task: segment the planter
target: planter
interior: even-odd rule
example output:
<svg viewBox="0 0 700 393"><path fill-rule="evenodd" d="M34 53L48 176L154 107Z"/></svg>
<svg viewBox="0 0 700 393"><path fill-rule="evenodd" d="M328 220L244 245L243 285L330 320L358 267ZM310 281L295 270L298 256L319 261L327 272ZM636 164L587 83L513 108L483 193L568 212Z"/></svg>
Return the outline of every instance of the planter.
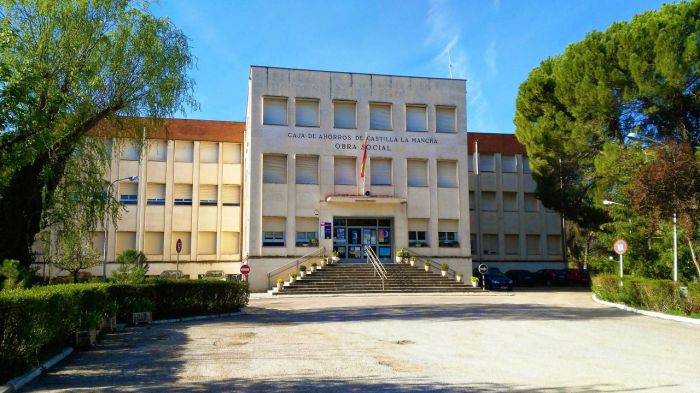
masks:
<svg viewBox="0 0 700 393"><path fill-rule="evenodd" d="M320 262L320 266L322 267L326 265L326 261L325 259L321 259Z"/></svg>
<svg viewBox="0 0 700 393"><path fill-rule="evenodd" d="M478 287L478 283L477 281L473 281L471 282L472 286L472 287L476 288Z"/></svg>
<svg viewBox="0 0 700 393"><path fill-rule="evenodd" d="M311 266L311 271L312 273L316 271L316 266Z"/></svg>
<svg viewBox="0 0 700 393"><path fill-rule="evenodd" d="M458 282L462 282L463 280L463 276L459 275L456 276L456 281Z"/></svg>
<svg viewBox="0 0 700 393"><path fill-rule="evenodd" d="M415 265L415 260L411 260L409 261L410 265L410 266L414 267Z"/></svg>
<svg viewBox="0 0 700 393"><path fill-rule="evenodd" d="M447 271L445 270L441 270L441 273L442 277L446 277L447 273Z"/></svg>
<svg viewBox="0 0 700 393"><path fill-rule="evenodd" d="M425 271L428 272L430 271L430 266L424 266Z"/></svg>
<svg viewBox="0 0 700 393"><path fill-rule="evenodd" d="M132 315L132 324L137 325L141 323L151 323L152 321L152 312L148 311L144 311L146 312L133 312Z"/></svg>
<svg viewBox="0 0 700 393"><path fill-rule="evenodd" d="M306 273L306 271L300 271L300 277L298 278L303 279L305 277Z"/></svg>
<svg viewBox="0 0 700 393"><path fill-rule="evenodd" d="M294 277L290 277L290 284L293 284L295 282L296 278Z"/></svg>
<svg viewBox="0 0 700 393"><path fill-rule="evenodd" d="M103 318L101 326L101 330L107 331L108 332L112 332L117 331L115 327L117 322L116 317L116 315L112 316Z"/></svg>
<svg viewBox="0 0 700 393"><path fill-rule="evenodd" d="M97 330L95 329L88 330L77 331L75 334L75 344L77 348L89 348L95 346L96 342Z"/></svg>
<svg viewBox="0 0 700 393"><path fill-rule="evenodd" d="M284 288L283 287L284 283L277 283L277 290L280 291Z"/></svg>
<svg viewBox="0 0 700 393"><path fill-rule="evenodd" d="M395 258L396 263L400 264L401 262L402 264L403 258L404 257L397 256Z"/></svg>
<svg viewBox="0 0 700 393"><path fill-rule="evenodd" d="M331 259L333 263L335 263L339 262L340 258L335 256L334 255Z"/></svg>

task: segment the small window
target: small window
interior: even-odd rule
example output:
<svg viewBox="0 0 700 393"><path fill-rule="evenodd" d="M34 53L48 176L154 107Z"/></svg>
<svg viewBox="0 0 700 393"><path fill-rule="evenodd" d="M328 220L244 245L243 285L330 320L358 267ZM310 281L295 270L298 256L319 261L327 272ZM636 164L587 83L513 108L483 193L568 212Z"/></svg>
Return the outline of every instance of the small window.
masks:
<svg viewBox="0 0 700 393"><path fill-rule="evenodd" d="M318 232L296 232L296 247L313 247L318 246Z"/></svg>
<svg viewBox="0 0 700 393"><path fill-rule="evenodd" d="M283 231L263 231L263 246L276 246L281 247L285 246L285 237Z"/></svg>
<svg viewBox="0 0 700 393"><path fill-rule="evenodd" d="M427 131L427 127L426 106L422 105L406 105L406 131L413 131L422 132Z"/></svg>
<svg viewBox="0 0 700 393"><path fill-rule="evenodd" d="M193 162L194 150L194 146L193 142L187 141L175 141L175 147L174 158L175 162Z"/></svg>
<svg viewBox="0 0 700 393"><path fill-rule="evenodd" d="M167 142L163 140L150 140L148 143L148 161L166 161L167 157Z"/></svg>
<svg viewBox="0 0 700 393"><path fill-rule="evenodd" d="M140 156L139 146L134 140L128 140L124 142L121 159L123 160L138 161Z"/></svg>
<svg viewBox="0 0 700 393"><path fill-rule="evenodd" d="M192 205L192 184L174 184L173 193L174 205Z"/></svg>
<svg viewBox="0 0 700 393"><path fill-rule="evenodd" d="M479 170L482 172L494 172L495 170L495 158L493 154L479 154L478 158L479 162Z"/></svg>
<svg viewBox="0 0 700 393"><path fill-rule="evenodd" d="M429 245L428 240L428 231L408 231L409 245L411 247L421 247Z"/></svg>
<svg viewBox="0 0 700 393"><path fill-rule="evenodd" d="M119 199L121 203L129 205L137 204L138 200L138 182L119 182Z"/></svg>
<svg viewBox="0 0 700 393"><path fill-rule="evenodd" d="M391 117L391 104L385 103L370 103L370 129L377 130L391 130L392 126Z"/></svg>
<svg viewBox="0 0 700 393"><path fill-rule="evenodd" d="M503 211L506 212L513 212L518 211L517 200L517 193L513 192L503 192Z"/></svg>
<svg viewBox="0 0 700 393"><path fill-rule="evenodd" d="M263 97L263 125L287 125L287 99L280 97Z"/></svg>
<svg viewBox="0 0 700 393"><path fill-rule="evenodd" d="M284 155L275 155L265 154L263 157L263 183L280 184L287 183L287 157Z"/></svg>
<svg viewBox="0 0 700 393"><path fill-rule="evenodd" d="M515 156L501 156L501 171L504 173L514 173L518 171L518 167L515 163Z"/></svg>
<svg viewBox="0 0 700 393"><path fill-rule="evenodd" d="M222 201L224 206L240 206L240 186L236 185L228 185L222 185Z"/></svg>
<svg viewBox="0 0 700 393"><path fill-rule="evenodd" d="M236 143L223 143L223 164L237 164L241 163L241 145Z"/></svg>
<svg viewBox="0 0 700 393"><path fill-rule="evenodd" d="M455 161L437 161L437 182L438 187L443 188L457 188L457 170Z"/></svg>
<svg viewBox="0 0 700 393"><path fill-rule="evenodd" d="M407 162L407 179L409 187L428 187L427 164L427 160L420 160L409 159Z"/></svg>
<svg viewBox="0 0 700 393"><path fill-rule="evenodd" d="M526 243L527 255L540 255L540 236L538 235L526 235Z"/></svg>
<svg viewBox="0 0 700 393"><path fill-rule="evenodd" d="M214 142L200 142L200 157L199 159L200 163L218 163L219 153L218 143Z"/></svg>
<svg viewBox="0 0 700 393"><path fill-rule="evenodd" d="M457 232L438 232L439 247L458 247L459 245L457 236Z"/></svg>
<svg viewBox="0 0 700 393"><path fill-rule="evenodd" d="M529 160L527 157L523 157L522 159L523 163L523 173L528 174L532 173L531 172L530 163L529 165Z"/></svg>
<svg viewBox="0 0 700 393"><path fill-rule="evenodd" d="M520 254L519 235L515 234L505 235L505 255L516 255Z"/></svg>
<svg viewBox="0 0 700 393"><path fill-rule="evenodd" d="M296 109L296 126L315 127L319 127L319 100L313 99L295 99Z"/></svg>
<svg viewBox="0 0 700 393"><path fill-rule="evenodd" d="M437 106L436 109L436 132L444 132L451 133L456 132L455 121L455 107Z"/></svg>
<svg viewBox="0 0 700 393"><path fill-rule="evenodd" d="M356 127L356 102L346 101L334 101L334 128L355 129Z"/></svg>
<svg viewBox="0 0 700 393"><path fill-rule="evenodd" d="M165 201L165 184L153 183L147 183L147 205L164 205Z"/></svg>
<svg viewBox="0 0 700 393"><path fill-rule="evenodd" d="M470 234L470 246L472 255L477 254L478 254L477 238L475 234Z"/></svg>
<svg viewBox="0 0 700 393"><path fill-rule="evenodd" d="M474 191L469 191L469 205L470 211L474 211L475 209L476 202L475 199L475 195Z"/></svg>
<svg viewBox="0 0 700 393"><path fill-rule="evenodd" d="M499 255L498 242L498 235L494 234L483 234L483 251L484 255Z"/></svg>
<svg viewBox="0 0 700 393"><path fill-rule="evenodd" d="M559 235L548 235L547 238L547 243L548 255L561 255L561 236Z"/></svg>
<svg viewBox="0 0 700 393"><path fill-rule="evenodd" d="M356 159L353 157L335 157L334 164L334 179L336 185L356 185Z"/></svg>
<svg viewBox="0 0 700 393"><path fill-rule="evenodd" d="M474 156L473 154L469 154L467 155L468 159L467 161L468 165L468 172L473 173L474 171Z"/></svg>
<svg viewBox="0 0 700 393"><path fill-rule="evenodd" d="M392 163L391 159L377 158L372 158L370 162L371 176L371 185L392 185Z"/></svg>
<svg viewBox="0 0 700 393"><path fill-rule="evenodd" d="M296 155L296 184L319 184L318 156L306 156Z"/></svg>
<svg viewBox="0 0 700 393"><path fill-rule="evenodd" d="M216 254L216 232L210 231L200 231L198 238L198 254L203 255L212 255Z"/></svg>
<svg viewBox="0 0 700 393"><path fill-rule="evenodd" d="M214 205L214 206L218 204L218 187L215 185L200 185L199 194L200 205Z"/></svg>
<svg viewBox="0 0 700 393"><path fill-rule="evenodd" d="M481 211L497 211L496 193L491 191L482 191L481 196Z"/></svg>
<svg viewBox="0 0 700 393"><path fill-rule="evenodd" d="M539 210L539 206L538 201L535 194L533 193L525 193L524 196L525 211L528 212L538 212Z"/></svg>

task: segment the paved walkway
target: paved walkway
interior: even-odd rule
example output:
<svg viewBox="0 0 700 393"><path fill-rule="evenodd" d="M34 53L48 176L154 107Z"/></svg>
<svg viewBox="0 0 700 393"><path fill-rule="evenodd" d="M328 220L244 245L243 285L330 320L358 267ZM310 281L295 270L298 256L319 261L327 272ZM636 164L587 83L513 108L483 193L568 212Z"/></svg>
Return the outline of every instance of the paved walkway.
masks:
<svg viewBox="0 0 700 393"><path fill-rule="evenodd" d="M244 314L223 319L136 328L107 336L96 350L76 353L26 387L26 391L252 391L415 392L422 391L455 392L473 391L602 392L637 391L700 392L698 361L700 357L700 327L646 317L594 304L586 291L548 292L516 292L514 296L389 296L301 298L255 297Z"/></svg>

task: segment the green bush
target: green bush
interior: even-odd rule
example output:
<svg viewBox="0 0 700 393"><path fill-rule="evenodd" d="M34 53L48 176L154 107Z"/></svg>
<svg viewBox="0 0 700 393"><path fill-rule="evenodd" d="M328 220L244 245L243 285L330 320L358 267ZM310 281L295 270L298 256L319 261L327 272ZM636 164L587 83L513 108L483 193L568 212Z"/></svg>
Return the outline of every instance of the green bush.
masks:
<svg viewBox="0 0 700 393"><path fill-rule="evenodd" d="M42 359L54 354L72 342L75 331L97 328L102 318L116 312L124 320L133 312L143 311L148 307L155 319L169 318L236 311L248 304L248 283L206 280L195 281L183 280L153 280L137 285L103 283L54 285L24 289L5 290L0 292L0 383L22 373L39 364Z"/></svg>
<svg viewBox="0 0 700 393"><path fill-rule="evenodd" d="M618 276L611 274L602 274L592 278L592 290L600 299L612 302L625 304L637 308L661 312L667 312L675 310L682 310L688 313L689 304L695 299L690 296L686 300L682 297L679 289L680 285L670 280L666 280L632 277L625 277L622 281L624 285L619 286L620 280ZM700 296L700 291L696 292Z"/></svg>
<svg viewBox="0 0 700 393"><path fill-rule="evenodd" d="M700 282L692 282L687 285L688 289L688 297L686 302L685 313L690 315L691 314L696 314L700 313Z"/></svg>

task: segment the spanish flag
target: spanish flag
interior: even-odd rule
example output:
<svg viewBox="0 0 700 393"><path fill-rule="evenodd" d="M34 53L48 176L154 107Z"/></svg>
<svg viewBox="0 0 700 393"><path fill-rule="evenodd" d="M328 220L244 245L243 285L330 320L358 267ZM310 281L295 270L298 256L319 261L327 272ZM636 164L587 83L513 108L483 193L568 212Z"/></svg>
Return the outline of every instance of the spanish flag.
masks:
<svg viewBox="0 0 700 393"><path fill-rule="evenodd" d="M363 152L360 170L360 174L361 178L365 178L365 166L367 154L367 133L365 133L365 138L363 146Z"/></svg>

